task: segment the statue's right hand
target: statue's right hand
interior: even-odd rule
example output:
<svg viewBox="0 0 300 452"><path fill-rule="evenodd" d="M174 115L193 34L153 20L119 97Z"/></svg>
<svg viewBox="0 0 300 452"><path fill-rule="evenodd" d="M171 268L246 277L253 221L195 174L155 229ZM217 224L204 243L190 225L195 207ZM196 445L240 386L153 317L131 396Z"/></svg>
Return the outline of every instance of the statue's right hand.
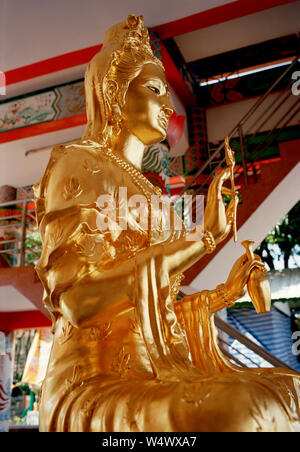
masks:
<svg viewBox="0 0 300 452"><path fill-rule="evenodd" d="M204 230L211 232L216 242L219 243L225 239L229 233L233 222L234 210L236 203L236 193L231 192L233 191L222 186L230 177L231 171L227 166L218 176L217 175L210 185L208 192L204 218ZM233 196L226 210L223 198L223 194L228 194Z"/></svg>
<svg viewBox="0 0 300 452"><path fill-rule="evenodd" d="M264 264L261 259L258 255L254 255L254 259L250 260L246 254L244 254L235 262L232 268L225 284L225 288L229 295L229 299L236 300L240 298L244 295L246 290L245 287L251 272L254 268L258 268L264 271L266 271Z"/></svg>

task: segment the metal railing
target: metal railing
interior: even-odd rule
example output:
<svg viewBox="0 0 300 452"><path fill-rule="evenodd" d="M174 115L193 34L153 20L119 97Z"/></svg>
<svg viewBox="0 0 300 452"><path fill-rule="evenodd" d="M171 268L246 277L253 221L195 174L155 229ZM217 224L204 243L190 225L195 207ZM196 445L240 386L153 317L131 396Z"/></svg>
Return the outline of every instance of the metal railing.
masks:
<svg viewBox="0 0 300 452"><path fill-rule="evenodd" d="M2 240L0 239L0 255L4 255L10 266L18 266L31 265L35 263L41 254L41 247L38 242L34 240L31 236L33 232L37 232L37 228L35 210L30 204L34 203L34 199L26 198L25 199L15 200L3 203L0 204L0 237L2 236ZM2 209L11 210L9 214L4 216L3 214L4 210ZM5 231L7 238L3 238L2 232Z"/></svg>
<svg viewBox="0 0 300 452"><path fill-rule="evenodd" d="M223 353L230 359L240 366L245 367L265 367L260 363L265 362L274 367L279 367L291 370L295 370L277 358L269 352L251 340L227 323L215 315L214 321L216 326L220 332L225 333L225 338L227 335L227 339L224 339L220 333L219 338L219 345ZM238 346L233 345L233 341L230 338L234 339L234 343L238 343ZM241 343L243 347L240 346Z"/></svg>
<svg viewBox="0 0 300 452"><path fill-rule="evenodd" d="M243 174L245 183L248 184L248 178L249 172L255 173L255 164L262 156L268 147L272 145L282 131L287 127L300 111L300 107L299 96L292 96L292 84L294 81L289 76L299 63L298 55L288 66L269 88L265 94L261 96L236 125L228 134L229 139L235 139L239 146L233 149L241 164L235 166L235 173ZM222 142L193 176L188 183L180 193L180 196L184 195L187 190L193 190L195 194L205 194L207 190L207 185L214 175L225 163L224 143ZM200 185L192 189L200 175L204 175L205 179ZM265 134L261 142L255 145L255 140L263 131ZM276 112L276 121L268 128L268 124ZM286 79L287 81L282 87L281 85ZM254 146L254 150L250 148Z"/></svg>

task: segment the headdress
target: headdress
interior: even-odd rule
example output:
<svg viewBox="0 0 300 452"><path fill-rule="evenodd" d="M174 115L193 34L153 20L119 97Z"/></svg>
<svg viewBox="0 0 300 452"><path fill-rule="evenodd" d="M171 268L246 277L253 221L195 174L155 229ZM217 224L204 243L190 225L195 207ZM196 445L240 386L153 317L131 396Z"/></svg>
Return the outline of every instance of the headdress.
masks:
<svg viewBox="0 0 300 452"><path fill-rule="evenodd" d="M87 127L83 138L88 138L101 142L107 139L106 133L108 124L116 128L118 121L118 113L113 110L112 105L119 105L120 107L124 104L126 94L129 84L140 72L144 64L149 63L159 64L163 69L161 61L154 56L150 44L148 31L144 24L142 16L129 15L126 21L115 25L106 32L103 46L99 53L91 60L87 68L85 78L85 84L87 115Z"/></svg>

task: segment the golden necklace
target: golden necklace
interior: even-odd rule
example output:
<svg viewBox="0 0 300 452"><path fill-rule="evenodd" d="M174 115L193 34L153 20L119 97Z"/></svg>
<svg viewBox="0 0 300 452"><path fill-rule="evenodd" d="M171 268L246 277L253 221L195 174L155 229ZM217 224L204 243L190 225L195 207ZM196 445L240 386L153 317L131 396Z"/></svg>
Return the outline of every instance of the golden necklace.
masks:
<svg viewBox="0 0 300 452"><path fill-rule="evenodd" d="M152 213L151 206L151 196L153 195L153 191L159 196L161 196L162 192L160 188L155 186L143 175L141 171L137 170L132 164L119 157L114 154L110 148L102 148L104 151L104 155L109 158L115 163L123 170L128 173L134 183L139 190L141 190L147 200L148 206L148 241L147 245L151 245L152 232L152 228L151 217ZM149 190L145 189L145 184Z"/></svg>

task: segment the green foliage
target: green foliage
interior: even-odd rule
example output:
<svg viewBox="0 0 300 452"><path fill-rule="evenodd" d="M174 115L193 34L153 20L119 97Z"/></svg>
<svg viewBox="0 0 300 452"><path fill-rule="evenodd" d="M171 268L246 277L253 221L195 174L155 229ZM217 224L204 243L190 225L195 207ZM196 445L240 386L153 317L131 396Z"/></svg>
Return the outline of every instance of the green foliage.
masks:
<svg viewBox="0 0 300 452"><path fill-rule="evenodd" d="M228 195L223 195L223 199L226 207L228 205L232 198L232 196ZM236 190L238 198L239 199L238 204L242 204L242 193L238 190Z"/></svg>
<svg viewBox="0 0 300 452"><path fill-rule="evenodd" d="M288 213L275 227L268 235L258 248L256 251L267 263L271 269L274 269L274 259L267 244L273 245L277 244L284 259L284 267L288 269L289 258L293 255L300 255L300 200ZM267 256L263 255L263 250Z"/></svg>
<svg viewBox="0 0 300 452"><path fill-rule="evenodd" d="M32 253L26 253L26 263L27 265L36 264L41 252L42 243L40 234L37 230L31 229L33 230L28 230L26 234L25 247L28 250L32 250Z"/></svg>
<svg viewBox="0 0 300 452"><path fill-rule="evenodd" d="M13 422L11 422L15 425L21 425L25 424L25 419L19 416L14 416L13 418Z"/></svg>
<svg viewBox="0 0 300 452"><path fill-rule="evenodd" d="M30 388L27 383L24 383L19 386L22 392L27 395L30 395Z"/></svg>

